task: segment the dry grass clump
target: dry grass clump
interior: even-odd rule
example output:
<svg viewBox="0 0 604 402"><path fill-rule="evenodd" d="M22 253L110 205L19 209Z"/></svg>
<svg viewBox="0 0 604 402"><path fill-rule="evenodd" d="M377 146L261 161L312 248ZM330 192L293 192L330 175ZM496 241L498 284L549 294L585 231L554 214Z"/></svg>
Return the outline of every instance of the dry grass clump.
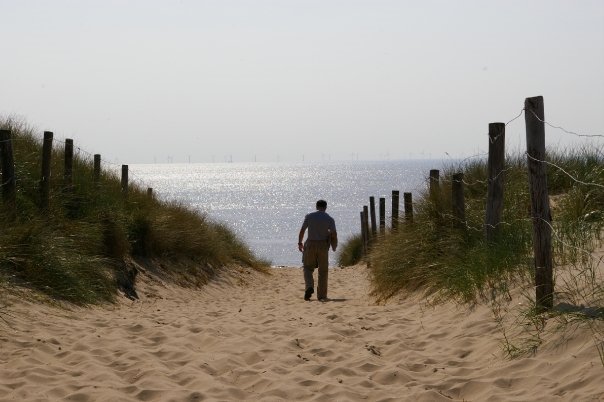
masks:
<svg viewBox="0 0 604 402"><path fill-rule="evenodd" d="M11 285L28 286L55 298L77 303L90 303L113 300L118 287L131 284L135 274L129 261L147 262L152 260L168 272L174 267L186 267L188 277L206 279L215 274L225 265L236 264L262 269L268 264L256 258L245 245L225 226L211 221L205 216L175 203L168 203L149 196L144 189L130 185L127 199L122 195L120 179L114 172L103 171L98 186L93 181L93 166L88 157L75 154L73 187L67 186L62 177L64 154L58 145L53 150L50 207L46 210L42 209L39 188L41 165L41 142L29 126L13 119L1 119L0 128L12 130L17 189L16 216L12 216L6 209L0 210L0 280Z"/></svg>
<svg viewBox="0 0 604 402"><path fill-rule="evenodd" d="M358 264L362 260L363 256L363 249L362 236L359 234L350 237L344 242L338 255L338 265L343 267L350 266Z"/></svg>
<svg viewBox="0 0 604 402"><path fill-rule="evenodd" d="M374 246L369 256L374 294L380 298L386 299L403 290L424 289L441 297L473 302L478 297L491 295L495 290L505 291L514 280L532 274L532 228L527 171L525 157L507 157L505 173L504 211L495 241L486 242L484 225L487 189L487 173L486 160L475 161L447 168L442 176L440 191L437 195L422 194L414 206L416 214L412 223L401 221L399 229L390 233ZM556 266L583 261L595 247L604 223L604 158L597 150L585 148L578 151L558 152L547 157L560 168L550 167L548 175L550 192L554 195L553 223ZM451 210L451 181L453 172L464 172L466 212L466 222L460 227L456 223Z"/></svg>
<svg viewBox="0 0 604 402"><path fill-rule="evenodd" d="M374 245L369 255L373 294L379 299L385 300L401 292L419 290L431 295L431 300L438 301L454 300L459 302L472 303L482 300L492 304L495 317L502 325L506 349L511 357L534 350L539 344L547 319L535 309L532 227L528 182L525 156L507 157L505 172L504 213L493 242L486 242L484 225L487 189L487 166L484 160L451 167L444 172L439 193L435 195L422 194L414 207L417 212L412 223L401 221L397 230L390 233ZM547 314L567 330L569 324L583 323L593 330L594 342L604 361L604 256L593 252L601 246L604 221L604 156L598 147L586 147L548 154L548 184L552 203L555 292L555 308ZM451 209L451 179L454 172L464 172L466 211L466 222L460 227L453 217ZM514 322L513 327L524 331L519 345L515 344L504 323ZM511 288L521 292L523 303L513 308Z"/></svg>
<svg viewBox="0 0 604 402"><path fill-rule="evenodd" d="M414 205L415 215L412 222L401 221L397 230L389 234L374 246L370 255L373 292L378 298L386 299L403 290L425 290L442 298L451 298L466 302L474 301L478 296L487 296L494 286L503 290L518 272L526 269L531 245L531 225L527 214L528 186L520 183L527 177L518 166L519 160L508 158L506 169L506 187L504 203L503 224L499 225L496 242L486 243L484 226L487 185L486 161L472 161L461 167L450 167L442 174L440 191L436 194L422 193ZM464 173L466 212L466 221L460 225L456 221L451 210L451 185L452 175L460 170Z"/></svg>

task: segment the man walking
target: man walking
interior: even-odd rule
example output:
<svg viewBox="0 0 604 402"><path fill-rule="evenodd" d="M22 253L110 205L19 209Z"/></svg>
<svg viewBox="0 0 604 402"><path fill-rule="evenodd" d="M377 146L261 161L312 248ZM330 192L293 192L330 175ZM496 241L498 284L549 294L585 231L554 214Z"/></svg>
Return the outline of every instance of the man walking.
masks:
<svg viewBox="0 0 604 402"><path fill-rule="evenodd" d="M335 222L333 218L325 212L327 207L327 202L319 199L316 203L316 211L306 215L299 233L298 249L303 253L302 257L305 286L304 300L309 300L314 291L314 284L313 273L315 268L318 268L318 277L317 298L321 301L327 300L328 275L328 254L330 245L335 253L338 241ZM308 228L308 235L305 243L303 243L304 235Z"/></svg>

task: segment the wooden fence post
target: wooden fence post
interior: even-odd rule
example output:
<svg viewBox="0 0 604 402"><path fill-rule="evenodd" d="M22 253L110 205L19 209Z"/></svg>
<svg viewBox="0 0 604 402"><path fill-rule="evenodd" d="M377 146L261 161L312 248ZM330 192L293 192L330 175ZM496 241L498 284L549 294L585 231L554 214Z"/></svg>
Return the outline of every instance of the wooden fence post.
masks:
<svg viewBox="0 0 604 402"><path fill-rule="evenodd" d="M150 198L154 197L153 196L153 188L149 188L151 187L147 188L147 196Z"/></svg>
<svg viewBox="0 0 604 402"><path fill-rule="evenodd" d="M440 188L439 170L435 169L431 169L429 173L429 195L430 215L432 219L441 224L443 219L442 210Z"/></svg>
<svg viewBox="0 0 604 402"><path fill-rule="evenodd" d="M488 242L494 241L499 231L498 226L501 221L503 209L504 181L505 147L505 123L489 123L489 141L488 164L488 186L485 225L485 234Z"/></svg>
<svg viewBox="0 0 604 402"><path fill-rule="evenodd" d="M408 192L404 192L404 205L405 219L410 222L413 221L413 208L412 197L412 193Z"/></svg>
<svg viewBox="0 0 604 402"><path fill-rule="evenodd" d="M99 154L95 154L94 157L94 162L93 179L94 185L98 187L100 184L101 164L101 155Z"/></svg>
<svg viewBox="0 0 604 402"><path fill-rule="evenodd" d="M40 185L41 199L41 209L49 209L51 169L52 148L53 138L53 132L45 131L44 134L42 154L42 168Z"/></svg>
<svg viewBox="0 0 604 402"><path fill-rule="evenodd" d="M533 227L533 242L535 270L536 307L539 312L550 310L553 306L554 287L553 280L553 267L551 233L551 215L548 191L545 158L545 133L543 96L525 98L525 113L527 156L531 202L531 207Z"/></svg>
<svg viewBox="0 0 604 402"><path fill-rule="evenodd" d="M13 219L16 215L16 183L14 165L14 158L12 144L12 134L10 130L0 130L0 159L2 171L0 186L2 190L2 199L9 219Z"/></svg>
<svg viewBox="0 0 604 402"><path fill-rule="evenodd" d="M379 202L379 219L380 235L384 235L385 233L385 199L384 197L380 197Z"/></svg>
<svg viewBox="0 0 604 402"><path fill-rule="evenodd" d="M392 190L392 209L391 224L391 228L393 231L397 230L398 226L399 216L399 191L397 190Z"/></svg>
<svg viewBox="0 0 604 402"><path fill-rule="evenodd" d="M466 224L465 211L464 188L463 177L464 177L463 173L457 173L452 175L452 210L454 218L454 226L460 228L465 228Z"/></svg>
<svg viewBox="0 0 604 402"><path fill-rule="evenodd" d="M371 226L371 230L372 236L374 239L377 235L376 211L375 206L375 197L371 196L370 199L370 210Z"/></svg>
<svg viewBox="0 0 604 402"><path fill-rule="evenodd" d="M364 219L365 231L367 235L367 247L369 248L373 240L371 234L369 227L369 217L368 208L367 206L363 206L363 213Z"/></svg>
<svg viewBox="0 0 604 402"><path fill-rule="evenodd" d="M129 179L128 178L128 165L122 165L121 186L121 190L124 197L127 198L128 194Z"/></svg>
<svg viewBox="0 0 604 402"><path fill-rule="evenodd" d="M64 155L65 159L64 164L64 174L65 188L68 192L73 190L73 139L65 139L65 148Z"/></svg>
<svg viewBox="0 0 604 402"><path fill-rule="evenodd" d="M366 228L364 220L364 214L362 210L360 213L361 233L362 245L363 255L367 255L367 237Z"/></svg>
<svg viewBox="0 0 604 402"><path fill-rule="evenodd" d="M431 169L429 173L429 193L430 197L433 202L437 202L438 201L440 188L439 184L439 170L437 169Z"/></svg>

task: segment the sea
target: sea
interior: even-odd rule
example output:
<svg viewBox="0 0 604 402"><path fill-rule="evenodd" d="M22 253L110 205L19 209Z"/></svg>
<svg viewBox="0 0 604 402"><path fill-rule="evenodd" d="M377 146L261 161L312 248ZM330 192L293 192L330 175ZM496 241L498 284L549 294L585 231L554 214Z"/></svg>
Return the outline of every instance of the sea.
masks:
<svg viewBox="0 0 604 402"><path fill-rule="evenodd" d="M369 196L375 196L377 211L380 197L386 197L386 222L390 222L392 190L400 191L400 208L402 213L403 191L417 194L425 188L430 169L441 169L444 161L426 160L403 160L399 161L341 161L288 163L282 162L264 163L139 164L130 166L130 176L141 186L152 187L155 195L163 200L175 200L207 215L210 219L226 224L244 241L257 256L269 261L275 267L301 267L301 254L297 248L298 234L305 215L315 210L315 203L319 198L328 202L327 212L335 219L340 243L361 231L360 214L364 205L369 205ZM337 256L332 253L330 257L330 265L336 265Z"/></svg>

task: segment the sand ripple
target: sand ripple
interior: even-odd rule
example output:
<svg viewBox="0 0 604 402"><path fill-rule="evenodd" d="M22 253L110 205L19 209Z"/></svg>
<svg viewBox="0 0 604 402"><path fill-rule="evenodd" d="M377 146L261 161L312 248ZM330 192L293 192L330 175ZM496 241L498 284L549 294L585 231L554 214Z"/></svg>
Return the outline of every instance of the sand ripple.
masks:
<svg viewBox="0 0 604 402"><path fill-rule="evenodd" d="M237 279L212 284L199 291L179 289L148 279L142 284L144 299L134 303L123 301L118 306L62 309L19 301L10 306L9 326L0 325L0 401L326 401L486 401L579 401L604 400L604 369L587 331L577 331L568 342L547 338L534 357L512 360L503 359L499 334L489 309L479 306L471 312L462 307L427 307L417 296L378 306L368 296L364 267L334 269L330 276L330 302L303 302L303 281L300 269L276 269L271 277L241 272Z"/></svg>

